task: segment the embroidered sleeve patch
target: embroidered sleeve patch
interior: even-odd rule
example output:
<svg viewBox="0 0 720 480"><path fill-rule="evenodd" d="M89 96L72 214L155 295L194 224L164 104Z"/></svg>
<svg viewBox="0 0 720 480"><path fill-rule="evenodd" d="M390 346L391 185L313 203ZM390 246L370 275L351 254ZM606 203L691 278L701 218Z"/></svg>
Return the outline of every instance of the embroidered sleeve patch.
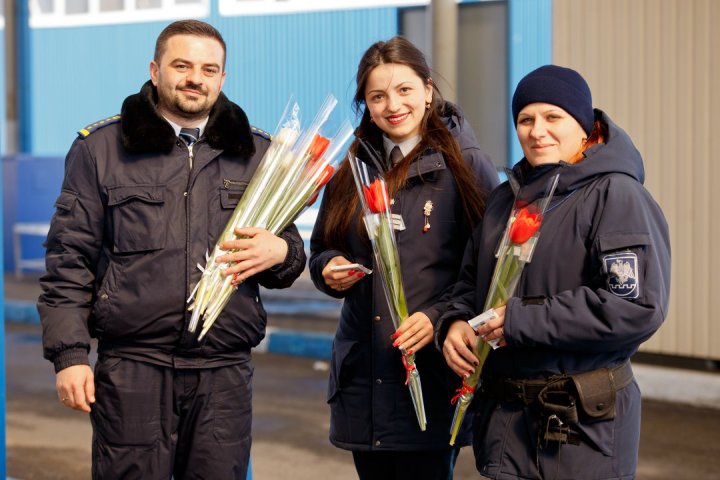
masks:
<svg viewBox="0 0 720 480"><path fill-rule="evenodd" d="M632 252L621 252L605 255L602 260L605 272L607 275L607 288L613 294L619 297L631 299L635 299L639 297L639 290L640 288L638 270L638 262L637 255Z"/></svg>

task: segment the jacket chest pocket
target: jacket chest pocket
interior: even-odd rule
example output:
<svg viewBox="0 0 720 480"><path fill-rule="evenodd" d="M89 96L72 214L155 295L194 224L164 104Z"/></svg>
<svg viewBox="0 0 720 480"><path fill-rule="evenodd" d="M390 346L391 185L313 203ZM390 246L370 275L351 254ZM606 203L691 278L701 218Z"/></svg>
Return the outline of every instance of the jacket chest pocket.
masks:
<svg viewBox="0 0 720 480"><path fill-rule="evenodd" d="M243 181L237 181L225 179L220 190L220 200L222 209L226 210L229 209L234 209L237 205L242 197L247 187L248 183Z"/></svg>
<svg viewBox="0 0 720 480"><path fill-rule="evenodd" d="M165 206L164 195L165 185L133 185L111 187L108 191L108 205L113 229L114 253L123 254L143 252L161 249L165 247L166 233L165 217L164 212Z"/></svg>
<svg viewBox="0 0 720 480"><path fill-rule="evenodd" d="M209 232L212 239L225 229L232 215L234 210L237 206L245 191L247 186L247 182L223 179L223 185L217 191L219 195L219 209L214 209L208 212L209 217L211 221L209 225Z"/></svg>

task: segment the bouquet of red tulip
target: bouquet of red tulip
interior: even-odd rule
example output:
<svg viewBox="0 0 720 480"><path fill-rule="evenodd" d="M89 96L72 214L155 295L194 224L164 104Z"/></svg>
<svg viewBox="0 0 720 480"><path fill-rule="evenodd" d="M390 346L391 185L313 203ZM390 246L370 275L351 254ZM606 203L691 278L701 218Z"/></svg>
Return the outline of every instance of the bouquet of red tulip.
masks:
<svg viewBox="0 0 720 480"><path fill-rule="evenodd" d="M370 173L366 164L357 158L350 156L349 160L363 211L363 219L372 245L376 266L375 271L380 273L384 292L389 305L390 314L396 330L409 315L401 275L400 263L394 231L389 198L386 184L380 172ZM421 431L426 430L426 418L419 372L415 364L415 355L406 351L401 352L403 364L406 370L406 385L408 385L416 415Z"/></svg>
<svg viewBox="0 0 720 480"><path fill-rule="evenodd" d="M530 262L539 234L544 214L555 190L560 174L551 177L546 196L530 204L526 204L516 199L497 253L497 261L482 313L468 322L474 329L496 316L493 309L505 305L514 293L525 264ZM474 373L467 378L463 379L461 387L451 401L456 407L450 433L451 433L450 446L454 444L467 408L472 400L475 391L479 383L483 365L491 349L497 348L497 341L486 342L479 337L473 351L479 362L479 366L475 368Z"/></svg>
<svg viewBox="0 0 720 480"><path fill-rule="evenodd" d="M218 317L237 287L232 278L221 273L231 265L224 263L219 265L215 260L218 256L228 253L219 247L222 242L236 239L235 229L250 226L263 228L275 234L279 233L294 221L317 197L320 191L336 172L339 159L338 154L354 131L348 121L344 121L332 139L321 135L320 131L338 101L332 96L328 96L307 131L301 131L299 118L300 110L298 104L291 101L285 111L270 145L220 237L211 255L206 258L206 267L198 266L203 273L199 282L188 299L192 315L188 330L194 332L201 318L203 323L199 340L203 337Z"/></svg>

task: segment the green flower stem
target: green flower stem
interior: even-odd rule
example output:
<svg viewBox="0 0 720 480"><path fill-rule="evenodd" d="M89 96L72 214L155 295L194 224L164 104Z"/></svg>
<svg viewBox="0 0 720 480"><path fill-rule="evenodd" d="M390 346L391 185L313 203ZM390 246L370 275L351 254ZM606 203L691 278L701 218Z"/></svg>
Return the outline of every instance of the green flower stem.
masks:
<svg viewBox="0 0 720 480"><path fill-rule="evenodd" d="M515 257L513 254L513 244L508 245L503 253L503 259L501 264L499 277L497 282L497 286L507 286L513 270L513 265ZM494 294L496 292L491 292ZM507 299L507 296L504 297Z"/></svg>
<svg viewBox="0 0 720 480"><path fill-rule="evenodd" d="M379 219L376 239L377 240L381 266L388 280L387 285L392 312L393 322L396 329L409 316L402 282L399 257L391 228L389 219L384 215L380 214Z"/></svg>
<svg viewBox="0 0 720 480"><path fill-rule="evenodd" d="M399 256L393 234L390 217L385 212L374 216L377 220L377 228L375 232L368 232L373 240L377 266L384 280L383 284L388 301L392 320L396 330L409 315L402 280ZM408 365L404 368L409 372L407 382L420 430L425 432L427 423L421 384L420 375L415 365L415 354L408 355L403 352L403 360Z"/></svg>
<svg viewBox="0 0 720 480"><path fill-rule="evenodd" d="M509 244L503 251L497 263L485 305L485 310L505 305L512 294L516 284L517 276L521 271L523 264L514 253L513 245ZM473 350L479 364L471 375L464 380L465 385L473 389L473 393L465 393L459 398L452 423L450 445L454 445L458 433L461 426L467 409L474 396L474 391L478 386L485 362L492 348L488 343L478 338Z"/></svg>

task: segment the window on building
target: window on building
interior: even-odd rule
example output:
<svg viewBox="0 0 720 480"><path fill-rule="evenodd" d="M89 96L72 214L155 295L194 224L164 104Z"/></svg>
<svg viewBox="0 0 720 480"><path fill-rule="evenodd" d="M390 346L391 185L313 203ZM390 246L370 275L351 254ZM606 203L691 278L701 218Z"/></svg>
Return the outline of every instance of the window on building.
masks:
<svg viewBox="0 0 720 480"><path fill-rule="evenodd" d="M124 10L124 0L100 0L99 8L100 12L116 12Z"/></svg>
<svg viewBox="0 0 720 480"><path fill-rule="evenodd" d="M210 0L30 0L30 27L35 28L50 28L84 26L170 20L185 18L200 18L209 16L209 6Z"/></svg>
<svg viewBox="0 0 720 480"><path fill-rule="evenodd" d="M219 0L219 10L221 15L229 16L248 15L261 15L295 13L328 10L364 8L414 6L430 4L430 0L345 0L341 2L337 0Z"/></svg>
<svg viewBox="0 0 720 480"><path fill-rule="evenodd" d="M65 13L70 15L75 14L87 14L89 11L89 0L66 0L65 9Z"/></svg>

